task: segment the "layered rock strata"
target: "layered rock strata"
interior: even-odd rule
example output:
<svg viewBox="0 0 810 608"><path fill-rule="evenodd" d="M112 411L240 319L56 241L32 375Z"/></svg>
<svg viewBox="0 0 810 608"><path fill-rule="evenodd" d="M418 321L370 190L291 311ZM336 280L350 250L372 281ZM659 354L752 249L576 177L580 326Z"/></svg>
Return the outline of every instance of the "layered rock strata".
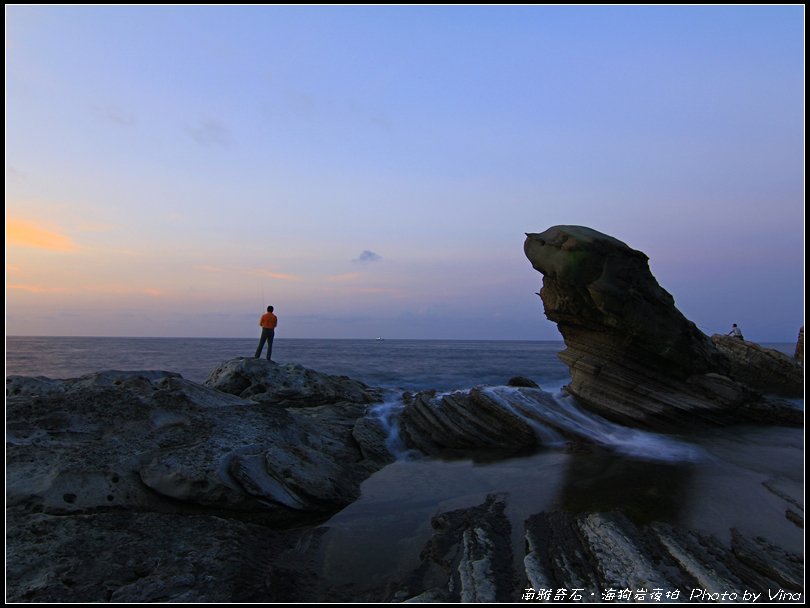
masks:
<svg viewBox="0 0 810 608"><path fill-rule="evenodd" d="M758 391L790 397L799 397L803 395L804 387L803 369L791 357L773 349L765 348L755 343L726 335L714 334L711 338L713 344L726 358L729 375Z"/></svg>
<svg viewBox="0 0 810 608"><path fill-rule="evenodd" d="M789 404L764 398L757 386L782 384L783 380L763 369L756 386L747 385L748 373L736 375L728 357L718 350L709 338L679 312L671 295L658 284L649 269L647 256L612 237L582 226L555 226L542 233L528 234L523 249L533 267L544 275L540 293L546 316L557 324L567 347L559 356L570 368L572 380L566 389L589 407L608 417L626 424L659 429L681 427L691 422L729 423L743 421L777 422L781 424L802 425L804 415Z"/></svg>
<svg viewBox="0 0 810 608"><path fill-rule="evenodd" d="M493 601L599 602L630 601L687 601L723 592L736 593L739 601L744 589L761 597L767 590L803 593L803 558L778 547L760 537L749 537L732 528L728 544L712 535L690 531L662 522L637 523L617 511L576 513L560 510L544 511L531 516L523 523L524 551L514 560L510 545L503 540L510 536L511 524L504 514L510 498L491 494L482 504L437 515L432 521L433 535L421 553L422 563L403 583L393 596L394 601L424 602Z"/></svg>

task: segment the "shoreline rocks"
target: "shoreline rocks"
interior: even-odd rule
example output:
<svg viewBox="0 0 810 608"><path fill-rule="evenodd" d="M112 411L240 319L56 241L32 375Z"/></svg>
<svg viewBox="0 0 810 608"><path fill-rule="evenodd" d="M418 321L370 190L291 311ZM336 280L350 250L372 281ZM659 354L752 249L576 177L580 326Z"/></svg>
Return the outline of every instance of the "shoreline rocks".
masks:
<svg viewBox="0 0 810 608"><path fill-rule="evenodd" d="M802 397L804 392L804 380L802 368L789 356L776 350L765 348L755 343L724 335L714 334L711 339L716 348L725 356L728 363L729 376L758 391L788 397Z"/></svg>
<svg viewBox="0 0 810 608"><path fill-rule="evenodd" d="M524 419L492 399L479 386L468 390L437 396L432 393L418 393L404 409L400 419L401 434L407 446L434 457L464 457L480 455L487 453L511 454L532 449L538 445L538 440L532 428Z"/></svg>
<svg viewBox="0 0 810 608"><path fill-rule="evenodd" d="M548 319L556 323L566 345L560 357L570 368L572 381L565 389L592 410L624 424L659 430L678 429L690 424L730 424L750 421L802 426L804 413L785 402L764 396L758 386L784 387L784 376L754 362L758 377L755 387L747 384L749 375L737 359L732 360L676 308L673 297L657 283L649 269L647 256L612 237L582 226L555 226L542 233L527 234L524 252L534 268L543 274L543 286L539 293Z"/></svg>
<svg viewBox="0 0 810 608"><path fill-rule="evenodd" d="M7 601L233 601L237 598L262 599L268 593L250 594L219 577L265 584L265 573L245 571L245 564L273 549L280 553L295 545L301 533L284 530L322 521L358 498L362 481L394 459L385 446L386 433L365 403L343 402L294 409L248 400L187 381L176 373L106 371L66 380L9 376L6 381L7 445L6 449L7 565ZM342 394L352 394L357 385L351 382ZM330 387L335 380L327 377L322 384Z"/></svg>
<svg viewBox="0 0 810 608"><path fill-rule="evenodd" d="M384 446L385 434L374 419L366 419L367 405L347 402L309 407L305 416L298 411L250 401L195 384L169 372L118 372L108 371L63 381L15 376L7 377L7 424L9 440L7 451L8 505L23 504L48 512L73 513L108 507L166 510L202 507L256 513L270 520L291 521L306 513L329 514L356 499L360 483L372 473L394 459ZM166 498L180 503L165 503Z"/></svg>
<svg viewBox="0 0 810 608"><path fill-rule="evenodd" d="M368 386L361 382L345 376L335 376L314 371L298 364L290 363L281 365L262 358L238 357L224 362L210 372L203 385L216 390L261 403L279 405L286 407L309 407L344 402L367 404L381 400L382 391Z"/></svg>

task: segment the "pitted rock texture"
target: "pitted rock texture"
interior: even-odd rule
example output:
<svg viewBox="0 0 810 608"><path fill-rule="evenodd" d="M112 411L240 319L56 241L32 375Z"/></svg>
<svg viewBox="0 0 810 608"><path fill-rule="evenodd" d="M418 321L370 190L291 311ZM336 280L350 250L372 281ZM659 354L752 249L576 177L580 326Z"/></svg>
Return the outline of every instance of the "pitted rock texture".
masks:
<svg viewBox="0 0 810 608"><path fill-rule="evenodd" d="M344 376L335 376L318 372L293 363L281 365L261 358L250 358L238 357L224 362L210 373L204 382L205 386L257 402L292 407L308 407L343 402L367 404L380 401L382 394L379 389L372 388L357 380Z"/></svg>

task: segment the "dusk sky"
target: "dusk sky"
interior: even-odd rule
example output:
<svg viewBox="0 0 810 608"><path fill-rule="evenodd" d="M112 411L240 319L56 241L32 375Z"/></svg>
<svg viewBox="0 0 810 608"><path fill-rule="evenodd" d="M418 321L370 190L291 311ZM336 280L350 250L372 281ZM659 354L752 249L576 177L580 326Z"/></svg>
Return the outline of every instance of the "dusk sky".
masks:
<svg viewBox="0 0 810 608"><path fill-rule="evenodd" d="M709 335L739 324L746 338L762 342L795 340L804 311L804 6L517 7L6 6L6 334L14 335L259 337L258 318L268 303L277 307L279 338L560 339L536 295L542 279L522 254L524 235L560 224L586 225L647 253L652 271L683 313Z"/></svg>

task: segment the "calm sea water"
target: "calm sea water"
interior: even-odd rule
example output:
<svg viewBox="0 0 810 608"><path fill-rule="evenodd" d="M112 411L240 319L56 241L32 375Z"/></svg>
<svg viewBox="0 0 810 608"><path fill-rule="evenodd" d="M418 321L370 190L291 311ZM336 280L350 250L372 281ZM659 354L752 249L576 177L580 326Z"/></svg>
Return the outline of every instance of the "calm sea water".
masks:
<svg viewBox="0 0 810 608"><path fill-rule="evenodd" d="M556 390L570 380L567 368L555 355L564 347L561 342L501 341L356 340L276 339L272 358L279 363L297 363L321 372L353 377L373 386L411 390L427 389L448 390L468 388L477 384L503 384L515 374L531 378L548 390ZM239 356L252 356L257 345L256 339L149 338L9 337L6 341L6 374L68 378L102 370L164 370L178 372L191 381L202 382L211 370L225 360Z"/></svg>

